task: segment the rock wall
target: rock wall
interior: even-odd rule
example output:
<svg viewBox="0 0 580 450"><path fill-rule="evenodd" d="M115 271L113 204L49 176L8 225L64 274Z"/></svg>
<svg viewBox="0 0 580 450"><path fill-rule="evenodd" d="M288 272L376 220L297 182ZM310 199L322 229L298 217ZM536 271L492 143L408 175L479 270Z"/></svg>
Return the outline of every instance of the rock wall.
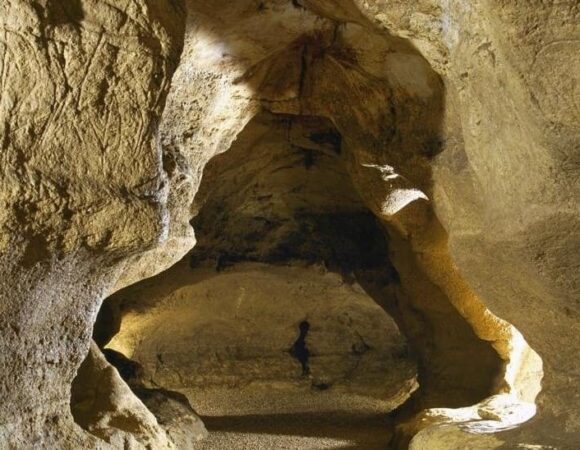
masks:
<svg viewBox="0 0 580 450"><path fill-rule="evenodd" d="M393 237L402 233L400 265L405 271L405 290L399 293L402 306L412 302L411 310L421 310L420 314L404 314L407 324L400 322L417 340L416 351L424 351L421 364L437 366L432 370L427 369L433 384L433 405L438 403L436 396L454 398L453 404L466 405L492 392L495 376L501 363L490 345L481 342L456 310L470 289L464 284L447 282L442 291L431 279L433 274L421 275L426 269L418 266L413 254L425 249L407 247L408 234L434 233L433 242L440 246L435 257L445 251L444 230L436 223L430 224L430 205L423 209L418 218L403 218L403 225L393 216L412 201L426 199L431 189L431 158L441 150L440 130L443 119L444 85L422 56L404 41L374 27L361 14L348 21L323 12L321 17L302 7L280 1L263 8L253 2L241 2L234 6L220 3L207 7L193 2L182 63L175 77L175 89L170 95L166 117L192 119L166 122L165 142L186 161L190 160L196 187L200 182L200 174L206 160L230 147L234 137L239 134L260 109L281 115L322 117L331 122L342 139L341 161L367 207L392 225ZM445 352L452 353L465 342L464 355L479 345L481 369L460 375L465 365L445 362ZM508 327L492 323L480 332L487 341L505 341ZM377 297L388 297L380 283L374 288ZM474 300L478 315L486 315L479 300ZM464 379L462 391L456 381L452 388L449 379ZM437 263L430 265L441 274L447 272ZM194 203L193 213L198 210L203 194ZM502 339L493 331L503 326ZM455 317L454 327L446 326L451 317ZM194 99L190 102L177 101L183 96ZM413 246L426 247L420 238ZM448 301L451 294L457 306ZM403 230L409 226L417 231ZM509 359L505 350L502 358Z"/></svg>
<svg viewBox="0 0 580 450"><path fill-rule="evenodd" d="M559 257L572 272L578 263L565 248L576 248L576 208L569 200L577 197L577 186L557 174L569 173L577 147L577 129L567 115L575 115L574 109L553 107L553 98L560 98L564 89L575 99L574 85L553 66L533 62L544 46L576 60L574 24L578 7L567 4L552 5L503 2L461 3L422 1L409 8L405 2L305 1L290 6L285 2L202 6L192 1L190 8L196 18L190 25L185 53L202 56L184 64L182 74L204 74L208 91L194 96L208 113L191 115L204 123L185 133L167 134L177 150L208 149L198 161L228 148L235 131L242 129L259 106L277 113L320 115L332 120L353 156L348 169L367 204L391 225L391 237L399 257L391 255L411 299L422 299L440 289L440 305L451 304L483 340L490 342L505 362L504 380L488 393L506 391L531 402L538 391L542 371L540 361L514 328L490 315L482 301L511 322L522 308L503 313L530 296L533 284L537 303L551 304L538 298L538 292L553 291L552 298L575 298L574 274L559 276ZM569 375L559 377L554 369L546 378L545 410L557 412L559 384L574 378ZM573 330L577 320L561 317L569 326L548 325L545 316L555 317L553 304L544 313L525 316L551 329ZM531 223L542 216L563 226L529 234ZM539 263L530 248L543 248L547 238L554 257ZM431 200L427 208L415 202L406 210L401 208L423 195ZM561 442L573 441L576 419L570 418L570 432ZM534 344L555 357L543 336ZM172 110L172 118L187 114L189 104ZM437 312L438 306L426 322L445 324ZM425 313L430 307L412 300L413 307ZM574 317L569 300L563 308L564 316ZM227 124L227 133L214 126L217 118ZM364 80L361 68L374 76L372 84ZM522 55L515 53L515 43L527 46ZM415 329L429 329L425 322L415 320ZM567 367L571 358L567 357L553 366ZM373 106L396 104L388 111ZM275 23L276 41L268 39ZM384 76L386 88L375 82ZM442 407L449 393L441 393ZM226 109L223 98L233 98ZM502 236L493 247L486 244ZM313 25L311 11L319 17ZM418 50L406 49L407 41ZM523 280L516 290L514 279ZM554 407L546 399L552 394ZM423 281L415 274L425 273Z"/></svg>
<svg viewBox="0 0 580 450"><path fill-rule="evenodd" d="M394 322L367 296L360 286L345 284L340 276L328 272L321 267L278 266L255 263L240 263L217 274L213 267L192 271L185 263L146 284L119 293L112 301L123 301L123 316L119 331L107 346L127 356L142 367L142 378L149 386L160 386L188 394L192 405L200 397L217 390L230 391L232 396L240 395L240 389L248 387L263 392L287 392L289 396L309 395L312 390L327 390L379 399L390 404L392 410L406 399L415 386L416 368L408 349Z"/></svg>
<svg viewBox="0 0 580 450"><path fill-rule="evenodd" d="M177 65L183 38L183 10L175 1L129 1L122 9L107 2L76 0L71 2L12 0L0 4L0 161L0 398L0 445L4 448L96 448L106 445L74 425L69 406L71 381L88 350L92 326L102 299L116 278L124 258L158 244L167 232L166 180L156 131L173 71Z"/></svg>
<svg viewBox="0 0 580 450"><path fill-rule="evenodd" d="M418 433L411 445L417 448L459 448L478 443L487 448L533 444L573 448L579 439L576 355L578 351L578 206L579 104L577 76L580 6L575 2L491 0L472 1L421 0L412 4L401 0L188 1L185 39L183 25L185 10L172 1L133 0L121 6L89 0L67 2L11 0L0 5L0 92L0 229L0 439L16 449L32 445L65 448L106 446L75 426L67 409L71 380L89 346L90 330L103 296L162 270L182 257L195 242L188 221L202 206L194 200L206 162L229 147L260 109L284 115L325 117L342 137L343 164L364 203L388 228L390 258L400 277L397 306L384 302L418 353L421 390L415 408L462 406L469 409L431 410L428 421L407 422L401 443ZM536 418L529 425L488 438L465 432L474 421L484 428L509 423L508 412L535 402L542 364L516 329L493 313L514 324L543 359L545 375ZM386 300L385 286L368 276L365 289ZM431 427L419 431L426 423L454 420L464 427ZM462 362L472 353L484 369L473 372ZM184 48L165 108L165 99L182 44Z"/></svg>
<svg viewBox="0 0 580 450"><path fill-rule="evenodd" d="M538 415L528 426L498 436L497 447L505 439L513 445L519 441L573 448L579 437L579 422L575 412L579 401L575 387L577 342L569 338L578 332L578 256L575 250L580 242L577 199L580 187L577 182L579 144L577 75L567 69L578 64L580 31L577 25L580 9L578 3L555 3L492 0L473 2L419 2L413 11L404 10L404 2L376 2L357 2L368 15L397 35L410 39L444 78L448 94L446 109L458 116L455 120L450 117L445 149L433 163L434 203L437 213L449 234L449 248L457 266L493 312L517 326L543 360L545 373L538 402Z"/></svg>

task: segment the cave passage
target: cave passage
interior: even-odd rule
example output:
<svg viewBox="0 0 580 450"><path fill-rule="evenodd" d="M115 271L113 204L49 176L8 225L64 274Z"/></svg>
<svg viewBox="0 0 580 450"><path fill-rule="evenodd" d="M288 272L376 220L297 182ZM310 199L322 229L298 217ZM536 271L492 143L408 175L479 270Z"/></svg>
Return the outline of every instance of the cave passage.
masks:
<svg viewBox="0 0 580 450"><path fill-rule="evenodd" d="M468 405L489 394L494 352L481 342L453 307L444 301L428 306L420 313L407 302L400 275L390 261L388 232L362 202L345 169L341 135L330 122L320 117L262 113L248 124L228 151L213 158L207 165L196 200L199 210L193 221L198 244L181 262L162 274L120 291L105 302L94 330L99 342L135 361L139 367L139 385L183 393L205 421L211 434L206 448L216 448L228 426L254 433L242 417L260 417L256 425L269 418L269 430L290 416L298 428L289 434L305 433L303 417L336 411L336 426L352 415L354 422L366 415L371 423L379 423L413 394L420 383L422 391L421 403ZM390 440L390 426L374 434ZM329 422L323 427L332 439L335 429ZM443 328L431 328L430 319Z"/></svg>
<svg viewBox="0 0 580 450"><path fill-rule="evenodd" d="M18 0L1 3L0 78L0 228L0 448L226 449L231 448L447 448L543 447L564 446L578 435L574 360L578 297L574 182L570 182L578 134L577 79L564 69L577 61L578 40L572 33L578 2L477 2L356 0L217 0L45 1ZM545 379L542 360L519 331L496 312L518 324L547 362ZM538 413L531 426L515 429Z"/></svg>
<svg viewBox="0 0 580 450"><path fill-rule="evenodd" d="M383 284L398 283L397 273L390 263L384 229L362 203L342 165L341 136L329 122L319 117L298 117L264 112L250 122L229 151L212 159L206 168L197 198L201 209L193 221L198 244L179 264L159 275L118 292L104 303L94 332L114 366L119 360L116 351L137 362L140 384L184 393L206 423L212 437L205 441L208 448L218 448L228 426L254 433L263 425L273 434L288 433L301 439L310 435L324 445L335 440L353 442L345 435L358 436L360 446L390 440L389 412L404 402L417 387L417 363L397 325L357 282L357 273L379 273ZM364 417L369 423L361 428L375 430L368 435L360 429ZM244 417L255 417L253 428ZM358 424L357 429L345 426L345 422Z"/></svg>
<svg viewBox="0 0 580 450"><path fill-rule="evenodd" d="M264 434L312 437L314 448L352 443L339 428L356 437L357 448L382 448L392 439L391 413L397 409L397 421L429 408L468 407L497 392L504 362L490 342L476 335L478 304L446 256L446 235L430 207L431 183L430 160L440 151L444 88L439 77L413 47L402 40L331 20L318 31L297 33L248 66L217 99L207 122L198 123L200 142L220 130L210 119L215 111L230 137L204 156L203 176L188 174L186 158L179 153L179 145L168 145L164 161L168 174L195 193L191 210L197 244L181 261L163 273L117 292L106 301L94 330L100 344L121 354L139 365L138 387L182 393L205 421L211 433L203 448L233 448L249 436ZM197 46L214 42L206 35L188 44L211 60L211 56ZM378 428L361 434L360 424L365 419ZM279 441L252 443L261 446L296 445ZM406 435L392 444L402 448L408 443ZM236 103L222 109L224 97ZM370 443L360 436L382 441ZM364 53L371 42L372 54ZM360 428L344 427L345 422Z"/></svg>

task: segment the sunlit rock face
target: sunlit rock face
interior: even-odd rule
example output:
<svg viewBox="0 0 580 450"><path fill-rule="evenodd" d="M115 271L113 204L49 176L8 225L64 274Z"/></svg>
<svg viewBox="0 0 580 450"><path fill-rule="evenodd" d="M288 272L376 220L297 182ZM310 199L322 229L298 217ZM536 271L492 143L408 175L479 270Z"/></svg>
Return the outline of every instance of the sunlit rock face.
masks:
<svg viewBox="0 0 580 450"><path fill-rule="evenodd" d="M377 219L388 249L382 264L363 268L325 265L323 247L292 241L290 257L330 270L330 278L347 274L346 286L356 296L360 288L392 316L417 360L419 388L400 419L393 445L415 448L492 448L542 445L572 449L578 444L580 400L577 387L579 269L578 180L580 130L578 124L579 5L575 2L491 0L461 1L312 0L166 1L134 0L121 6L110 2L10 0L0 5L0 205L0 443L9 447L95 448L111 446L74 424L68 405L72 378L88 350L92 326L103 296L164 270L184 256L195 243L189 220L207 230L202 209L211 202L210 188L199 191L205 167L217 154L236 150L236 142L258 114L323 118L340 138L341 154L335 155L332 141L315 148L315 140L289 136L288 142L303 149L294 153L292 164L310 174L319 169L321 159L332 156L343 172L341 181L303 198L309 206L321 207L317 194L327 197L343 181L351 184L360 208ZM277 202L252 202L246 225L261 238L253 248L240 232L209 237L207 246L200 242L198 268L221 268L212 278L236 274L238 264L268 264L299 223L291 221L277 228L254 218L259 207L281 218ZM499 434L473 434L518 424L533 416L536 402L539 411L531 423ZM212 198L241 198L221 178L210 184L227 192ZM351 206L351 196L340 196L331 204ZM224 231L232 224L210 208ZM154 315L145 294L143 314ZM462 426L436 426L455 421Z"/></svg>

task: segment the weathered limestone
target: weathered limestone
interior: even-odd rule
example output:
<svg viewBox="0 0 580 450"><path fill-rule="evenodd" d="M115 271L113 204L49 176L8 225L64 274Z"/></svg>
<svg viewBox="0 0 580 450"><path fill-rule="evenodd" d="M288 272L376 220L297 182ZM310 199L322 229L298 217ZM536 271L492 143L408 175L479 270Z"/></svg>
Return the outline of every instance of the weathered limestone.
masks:
<svg viewBox="0 0 580 450"><path fill-rule="evenodd" d="M0 8L0 441L11 447L95 448L108 446L75 426L67 410L71 381L88 348L92 326L102 298L120 288L161 271L182 257L195 242L188 221L203 205L197 193L205 164L227 149L260 110L290 116L317 116L331 122L343 141L340 161L363 201L388 229L389 257L401 283L386 283L375 270L357 273L359 284L388 310L419 356L419 384L408 419L399 425L398 443L416 448L495 448L531 444L572 448L579 441L578 350L579 191L578 162L580 135L578 78L580 5L575 2L502 0L448 1L358 0L186 1L187 28L183 37L185 10L173 1L133 0L125 2L8 0ZM529 425L485 437L473 433L521 422L532 416L535 402L539 411ZM543 366L534 349L543 360L544 385L536 401ZM185 49L173 80L182 43Z"/></svg>
<svg viewBox="0 0 580 450"><path fill-rule="evenodd" d="M120 366L119 370L107 361L95 343L92 343L89 353L81 365L73 382L71 393L71 410L76 423L89 432L116 448L142 449L147 448L189 449L206 436L207 432L201 420L195 413L186 398L177 393L161 389L150 389L143 386L137 364L132 364L132 370L122 361L114 360Z"/></svg>
<svg viewBox="0 0 580 450"><path fill-rule="evenodd" d="M185 450L195 449L198 442L207 437L207 431L202 421L194 411L186 397L178 393L161 389L135 388L134 389L149 410L152 411L161 427L164 429L168 437L176 449Z"/></svg>
<svg viewBox="0 0 580 450"><path fill-rule="evenodd" d="M394 323L359 287L346 284L339 275L328 273L324 268L279 266L255 263L240 263L217 274L214 268L202 268L192 271L184 263L148 283L119 293L112 301L123 301L123 315L119 332L107 346L122 353L143 367L142 379L148 384L186 393L194 405L197 396L216 389L230 390L234 398L239 389L250 385L256 389L261 386L264 393L271 389L286 391L295 396L306 395L313 389L327 389L379 398L391 404L392 410L406 399L414 385L415 365L408 355L408 350ZM308 323L305 331L301 331L301 323ZM303 356L300 345L308 352Z"/></svg>
<svg viewBox="0 0 580 450"><path fill-rule="evenodd" d="M578 340L570 338L578 333L578 258L576 249L580 243L577 199L580 188L577 173L580 137L578 110L577 72L569 69L578 65L580 30L577 25L580 5L574 3L515 2L496 0L465 3L420 1L415 10L402 15L402 9L364 2L366 14L374 17L397 35L410 38L437 70L444 74L448 93L448 111L455 111L461 123L450 119L445 149L433 162L434 202L437 214L450 235L449 245L454 261L491 310L517 327L543 359L545 374L538 402L538 415L530 425L497 437L499 441L530 443L571 447L579 440L580 422L575 412L580 401L576 387Z"/></svg>
<svg viewBox="0 0 580 450"><path fill-rule="evenodd" d="M172 73L177 64L183 38L182 11L176 2L139 0L127 3L123 8L102 1L47 1L9 0L0 5L0 349L0 441L3 448L97 448L104 445L74 424L69 407L70 388L75 372L88 351L92 324L102 299L118 276L119 266L126 257L155 245L167 233L166 180L156 131Z"/></svg>
<svg viewBox="0 0 580 450"><path fill-rule="evenodd" d="M173 444L159 424L155 417L135 395L121 377L115 368L107 362L97 346L93 343L87 357L83 362L72 385L72 391L71 410L76 422L86 430L117 448L174 448Z"/></svg>

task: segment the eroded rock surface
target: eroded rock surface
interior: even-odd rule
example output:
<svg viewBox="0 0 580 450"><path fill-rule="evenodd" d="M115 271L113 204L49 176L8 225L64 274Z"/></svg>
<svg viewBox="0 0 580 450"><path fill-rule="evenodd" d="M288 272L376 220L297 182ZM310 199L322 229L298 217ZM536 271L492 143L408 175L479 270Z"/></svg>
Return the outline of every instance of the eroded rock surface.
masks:
<svg viewBox="0 0 580 450"><path fill-rule="evenodd" d="M88 352L91 330L100 303L118 276L125 258L156 245L166 234L166 182L156 130L183 41L183 10L176 2L139 0L120 5L101 1L48 1L10 0L0 4L0 398L0 446L11 448L98 448L106 445L74 424L69 405L70 387L76 370Z"/></svg>
<svg viewBox="0 0 580 450"><path fill-rule="evenodd" d="M107 346L123 353L143 367L143 378L149 384L188 392L199 391L218 388L233 388L263 385L266 391L272 383L291 390L327 389L337 386L354 393L391 399L394 407L401 403L409 394L414 382L415 368L402 337L393 321L370 299L360 287L347 284L338 276L318 267L278 267L255 263L241 263L220 273L212 269L199 269L192 274L190 268L183 264L165 274L176 284L168 289L167 281L159 277L135 290L118 293L124 302L122 323L119 332Z"/></svg>
<svg viewBox="0 0 580 450"><path fill-rule="evenodd" d="M104 355L94 342L93 343L72 384L71 399L71 410L76 423L93 435L110 444L115 448L140 449L146 448L193 449L196 443L208 435L203 423L191 406L186 397L179 393L163 389L152 389L144 386L142 378L143 370L138 364L111 350L106 350Z"/></svg>
<svg viewBox="0 0 580 450"><path fill-rule="evenodd" d="M174 448L165 431L159 424L155 416L135 395L121 377L113 365L109 364L94 342L88 356L83 362L73 383L72 388L71 410L75 420L81 427L110 444L115 448L133 449L152 448Z"/></svg>
<svg viewBox="0 0 580 450"><path fill-rule="evenodd" d="M420 389L413 404L418 416L401 425L403 445L419 448L513 447L534 444L573 449L580 439L578 376L579 289L578 160L580 142L578 80L580 5L576 2L478 0L470 2L435 0L297 0L187 1L184 9L174 1L131 0L121 5L114 2L8 0L0 5L0 280L0 439L11 447L94 448L108 445L76 427L67 408L71 381L88 349L92 325L103 296L162 270L181 258L195 242L188 220L199 212L205 197L196 197L206 163L229 148L260 110L284 116L325 118L341 138L341 163L367 211L371 211L388 230L388 266L396 270L398 281L372 271L357 274L360 286L390 312L418 356ZM478 424L488 430L512 423L501 414L537 402L538 413L529 425L483 438L474 434ZM243 251L262 257L273 247L266 243ZM301 164L316 167L310 153L299 150ZM176 73L171 81L182 43L185 47ZM251 219L253 231L267 232ZM542 391L536 400L543 371Z"/></svg>

